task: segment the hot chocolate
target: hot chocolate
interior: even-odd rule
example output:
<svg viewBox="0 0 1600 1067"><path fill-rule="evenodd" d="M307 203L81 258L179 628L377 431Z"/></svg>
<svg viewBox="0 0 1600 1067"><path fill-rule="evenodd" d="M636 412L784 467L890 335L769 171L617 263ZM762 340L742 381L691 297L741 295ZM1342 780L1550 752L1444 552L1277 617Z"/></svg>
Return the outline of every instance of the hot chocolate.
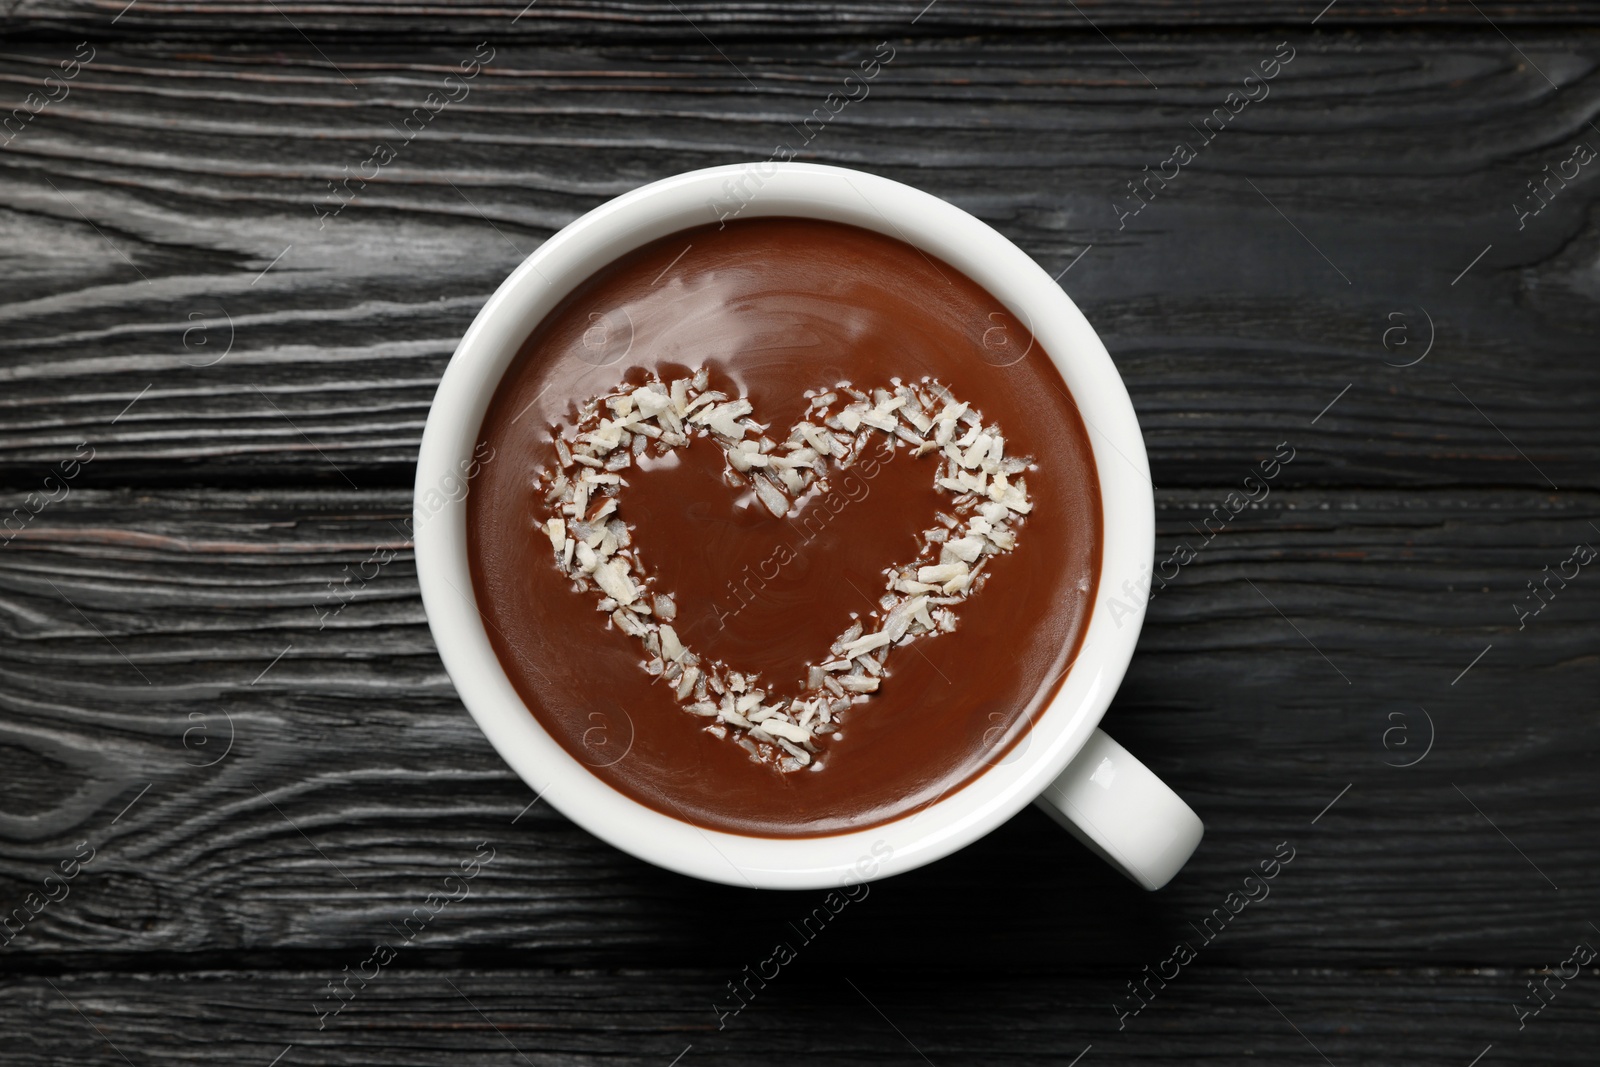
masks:
<svg viewBox="0 0 1600 1067"><path fill-rule="evenodd" d="M1100 562L1100 495L1084 425L1057 371L1024 326L973 281L901 241L842 224L775 217L685 231L633 251L584 283L533 332L499 386L479 434L496 459L479 467L467 501L469 553L478 605L505 672L548 733L608 784L650 807L708 828L765 836L808 836L858 829L895 818L959 788L1010 752L1055 691L1081 640Z"/></svg>

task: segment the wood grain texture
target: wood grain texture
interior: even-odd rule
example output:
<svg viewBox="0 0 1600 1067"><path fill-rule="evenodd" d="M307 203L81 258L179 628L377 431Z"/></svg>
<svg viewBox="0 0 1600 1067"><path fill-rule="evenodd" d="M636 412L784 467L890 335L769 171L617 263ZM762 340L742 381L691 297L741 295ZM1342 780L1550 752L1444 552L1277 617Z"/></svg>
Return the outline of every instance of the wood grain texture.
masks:
<svg viewBox="0 0 1600 1067"><path fill-rule="evenodd" d="M865 168L930 189L997 225L1064 283L1101 331L1131 387L1161 486L1233 483L1239 458L1289 438L1308 447L1292 478L1309 485L1498 485L1596 487L1593 264L1600 247L1588 222L1593 182L1581 177L1519 231L1515 206L1532 178L1594 132L1596 41L1528 34L1516 49L1493 32L1418 43L1406 35L1324 39L1283 31L1198 47L1174 43L903 41L865 99L839 113L808 145L804 157ZM697 166L768 157L852 70L869 45L748 44L722 56L645 49L496 47L494 64L334 218L318 220L333 192L473 48L417 52L368 47L328 63L314 52L99 44L93 62L0 153L4 346L0 350L0 482L26 490L81 440L97 449L85 484L307 484L360 489L406 485L437 376L478 306L522 256L576 215L643 182ZM1120 222L1115 198L1171 152L1286 35L1297 52L1266 98L1249 107L1136 216ZM0 57L0 85L19 103L71 51L36 45Z"/></svg>
<svg viewBox="0 0 1600 1067"><path fill-rule="evenodd" d="M429 40L498 37L524 41L639 40L686 43L780 37L829 37L912 33L926 36L973 34L1026 35L1275 25L1308 28L1423 26L1594 26L1600 16L1590 5L1552 0L1472 4L1453 0L1413 0L1405 3L1311 0L1087 0L1076 5L1027 0L886 0L869 3L696 0L597 0L451 0L401 4L316 0L270 3L248 0L201 3L185 0L8 0L0 26L13 33L56 34L89 33L109 37L197 38L278 37L300 44L305 35L406 38L421 34Z"/></svg>
<svg viewBox="0 0 1600 1067"><path fill-rule="evenodd" d="M803 915L821 894L778 894L770 918L728 928L722 916L749 906L750 892L695 883L621 856L539 804L513 822L533 796L499 761L455 698L428 637L402 532L403 493L82 490L53 506L0 551L0 745L11 768L0 823L0 905L16 907L81 840L98 850L61 903L45 908L0 955L0 968L151 953L231 962L355 949L390 930L485 840L497 851L465 901L428 932L430 947L528 954L577 967L739 963L770 941L786 906ZM1209 823L1207 842L1178 883L1157 897L1135 892L1030 810L963 854L876 887L873 950L922 968L949 964L941 927L954 900L1006 900L967 918L977 932L960 956L965 965L1049 973L1070 945L1073 964L1137 968L1203 919L1283 840L1298 852L1271 895L1207 950L1214 961L1298 966L1474 963L1531 966L1592 915L1592 825L1600 813L1600 789L1589 770L1600 747L1592 644L1600 597L1584 574L1519 631L1511 604L1521 585L1593 532L1597 502L1521 492L1277 491L1202 546L1189 526L1216 506L1215 495L1162 490L1159 557L1187 539L1200 553L1151 603L1140 650L1106 725L1181 791ZM329 585L383 547L399 553L331 619ZM845 958L864 942L839 939Z"/></svg>
<svg viewBox="0 0 1600 1067"><path fill-rule="evenodd" d="M1557 1062L1594 1034L1600 976L1588 971L1561 989L1551 982L1555 998L1519 1032L1512 1006L1542 975L1520 970L1435 968L1353 973L1191 966L1120 1032L1110 1003L1116 989L1103 977L1080 973L1022 980L984 971L962 976L962 1011L949 1011L950 986L884 960L857 960L843 972L815 963L812 947L862 935L866 917L844 913L809 946L737 1015L719 1016L713 1003L734 1004L725 983L740 978L739 968L597 973L539 970L417 969L419 961L395 962L320 1030L311 1004L338 968L284 972L217 971L0 980L0 1022L16 1035L7 1061L25 1067L74 1062L209 1062L223 1048L231 1062L347 1065L608 1063L657 1067L675 1062L796 1062L814 1057L842 1064L983 1062L1064 1067L1076 1057L1138 1063L1245 1062L1463 1067L1491 1045L1500 1062Z"/></svg>
<svg viewBox="0 0 1600 1067"><path fill-rule="evenodd" d="M0 919L0 1019L7 1062L272 1064L905 1062L1425 1064L1589 1062L1600 1027L1592 966L1519 1031L1515 1008L1583 940L1600 943L1596 854L1600 582L1587 567L1534 614L1528 588L1600 534L1595 185L1588 167L1530 215L1529 183L1600 137L1597 8L1564 3L1158 2L496 2L410 4L13 0L0 3L0 323ZM487 295L525 254L581 213L642 183L695 167L769 157L776 144L925 187L992 223L1058 277L1104 337L1139 409L1157 490L1158 564L1195 552L1148 604L1139 651L1105 725L1197 807L1209 831L1192 865L1162 894L1137 893L1030 809L949 860L874 885L814 939L796 938L822 893L760 894L688 881L616 853L534 798L478 733L442 671L421 610L404 519L421 425L449 353ZM319 229L317 208L483 42L495 58L339 213ZM1134 216L1127 183L1159 167L1282 41L1296 50L1281 74ZM897 50L870 90L807 141L800 127L882 39ZM1113 1004L1182 940L1200 955L1122 1030ZM410 932L394 963L323 1029L329 983ZM1284 841L1296 858L1212 940L1198 930ZM724 1029L727 984L800 939L798 958ZM1284 446L1295 452L1259 505L1207 530L1256 464ZM482 847L494 849L465 896L413 931L426 901ZM32 104L84 39L95 55L48 106ZM62 862L93 850L59 900Z"/></svg>

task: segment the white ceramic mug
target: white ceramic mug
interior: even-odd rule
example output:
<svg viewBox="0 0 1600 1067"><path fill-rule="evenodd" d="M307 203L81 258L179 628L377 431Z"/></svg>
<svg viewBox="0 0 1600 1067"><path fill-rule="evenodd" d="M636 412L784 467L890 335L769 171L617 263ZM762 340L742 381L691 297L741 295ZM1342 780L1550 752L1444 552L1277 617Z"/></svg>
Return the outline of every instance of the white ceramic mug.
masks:
<svg viewBox="0 0 1600 1067"><path fill-rule="evenodd" d="M415 553L421 593L441 658L471 715L503 758L539 795L588 831L633 855L681 873L734 885L789 889L838 886L909 870L963 848L1035 802L1100 856L1148 890L1162 887L1198 846L1204 827L1186 803L1098 727L1134 652L1141 616L1115 618L1105 605L1129 580L1139 586L1154 554L1154 511L1145 447L1129 397L1107 351L1078 308L1038 265L998 232L961 209L911 187L866 173L811 164L766 162L693 171L644 186L592 210L549 239L509 276L475 318L442 377L422 438L416 484ZM464 493L451 491L471 468L485 410L503 374L534 327L578 284L629 251L669 234L735 216L805 216L848 223L909 242L955 266L993 295L1030 330L1058 367L1088 427L1101 490L1103 547L1096 597L1076 661L1021 745L962 788L911 814L866 830L815 838L761 838L708 830L650 809L611 788L547 734L513 688L490 645L476 603L467 558Z"/></svg>

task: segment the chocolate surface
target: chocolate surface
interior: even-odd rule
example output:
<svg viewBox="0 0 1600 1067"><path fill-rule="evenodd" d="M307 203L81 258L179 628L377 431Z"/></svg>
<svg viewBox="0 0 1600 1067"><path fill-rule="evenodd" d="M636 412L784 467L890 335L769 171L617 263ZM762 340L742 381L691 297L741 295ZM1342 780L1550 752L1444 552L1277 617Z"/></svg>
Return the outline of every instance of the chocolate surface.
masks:
<svg viewBox="0 0 1600 1067"><path fill-rule="evenodd" d="M1058 686L1081 638L1100 565L1100 498L1087 434L1062 378L1026 329L975 282L903 242L847 225L800 219L753 219L683 231L627 255L581 285L531 335L499 386L480 430L482 462L467 497L469 555L478 605L506 673L545 730L610 786L653 808L708 828L762 836L808 836L859 829L893 819L959 788L1011 753ZM1004 430L1008 454L1034 457L1027 481L1034 503L1013 551L992 561L983 589L958 607L959 628L893 651L881 690L843 715L837 738L825 736L811 768L784 774L711 735L642 669L642 652L557 571L538 521L535 475L556 461L553 436L574 426L581 403L652 372L669 379L705 365L722 391L748 395L773 438L782 439L805 406L805 394L849 381L860 389L934 376ZM867 615L884 589L884 570L914 555L916 536L949 496L935 491L936 456L914 457L904 444L879 459L874 472L835 472L835 493L814 497L785 519L770 515L745 487L729 489L719 448L698 439L685 450L629 469L620 498L644 559L678 604L677 631L694 651L760 675L776 694L795 689L855 614Z"/></svg>

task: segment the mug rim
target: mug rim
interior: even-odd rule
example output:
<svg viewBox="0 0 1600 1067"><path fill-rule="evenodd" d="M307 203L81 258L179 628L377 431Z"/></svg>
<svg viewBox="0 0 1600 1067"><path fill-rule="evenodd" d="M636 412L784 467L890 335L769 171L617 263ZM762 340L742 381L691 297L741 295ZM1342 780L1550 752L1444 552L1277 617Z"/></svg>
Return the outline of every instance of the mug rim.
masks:
<svg viewBox="0 0 1600 1067"><path fill-rule="evenodd" d="M1144 578L1154 550L1154 506L1144 442L1128 392L1101 340L1069 296L1017 245L963 209L915 188L865 172L817 164L767 161L699 169L647 184L595 208L554 234L512 272L481 309L454 352L430 407L419 451L413 513L415 561L425 611L443 664L468 711L502 758L537 794L583 828L627 853L682 874L737 886L795 889L841 886L903 872L943 857L987 834L1035 799L1080 751L1107 709L1132 657L1143 619L1142 604L1125 620L1104 609L1113 592ZM513 687L490 643L475 597L466 549L465 496L439 491L467 473L489 400L525 339L550 310L596 270L654 239L724 218L728 208L739 218L802 217L844 222L897 238L945 261L979 284L1032 331L1067 385L1090 439L1101 499L1101 566L1079 648L1054 696L1006 756L951 793L883 824L819 837L766 838L704 828L648 807L612 788L550 736Z"/></svg>

